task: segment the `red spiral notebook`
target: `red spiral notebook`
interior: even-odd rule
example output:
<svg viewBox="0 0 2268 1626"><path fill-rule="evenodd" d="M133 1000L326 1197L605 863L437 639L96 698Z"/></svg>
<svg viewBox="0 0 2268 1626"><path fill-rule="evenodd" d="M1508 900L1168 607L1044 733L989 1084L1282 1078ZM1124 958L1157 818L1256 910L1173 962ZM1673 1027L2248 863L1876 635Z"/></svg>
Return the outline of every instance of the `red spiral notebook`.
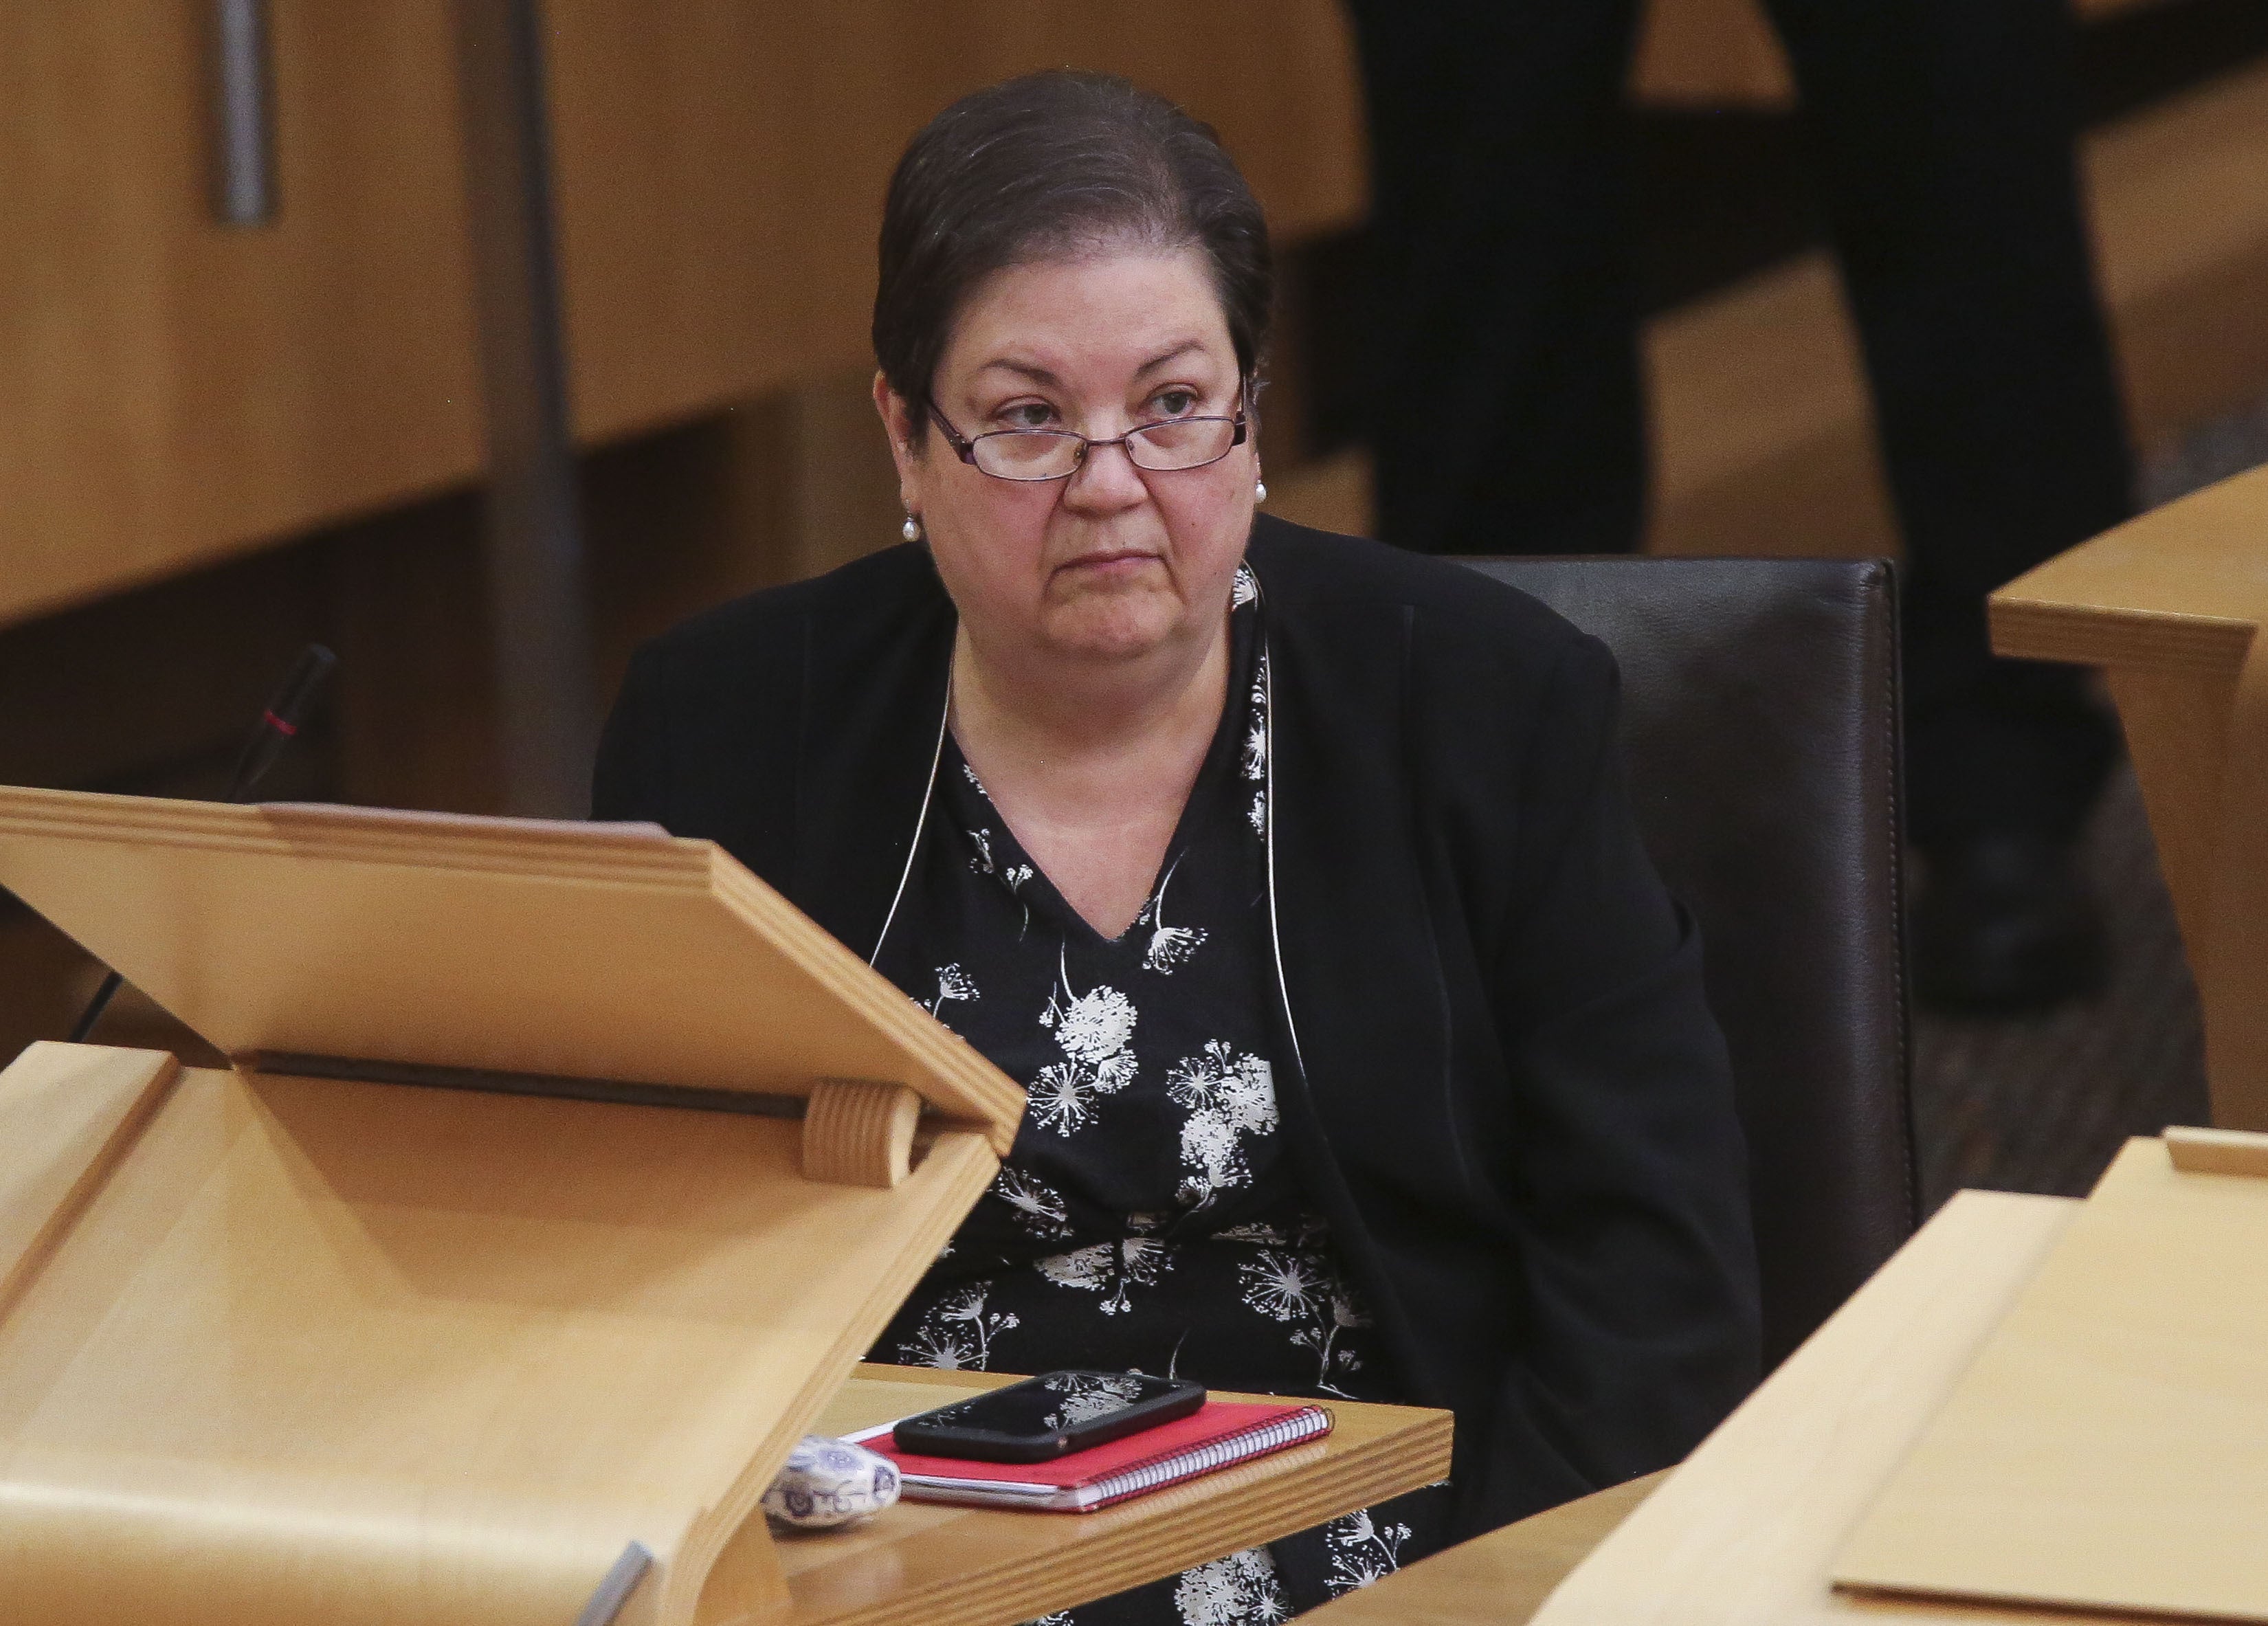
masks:
<svg viewBox="0 0 2268 1626"><path fill-rule="evenodd" d="M889 1423L847 1438L892 1460L901 1472L904 1495L910 1499L1058 1512L1088 1512L1328 1434L1334 1422L1328 1409L1314 1405L1209 1402L1192 1416L1042 1463L1003 1463L910 1454L896 1448Z"/></svg>

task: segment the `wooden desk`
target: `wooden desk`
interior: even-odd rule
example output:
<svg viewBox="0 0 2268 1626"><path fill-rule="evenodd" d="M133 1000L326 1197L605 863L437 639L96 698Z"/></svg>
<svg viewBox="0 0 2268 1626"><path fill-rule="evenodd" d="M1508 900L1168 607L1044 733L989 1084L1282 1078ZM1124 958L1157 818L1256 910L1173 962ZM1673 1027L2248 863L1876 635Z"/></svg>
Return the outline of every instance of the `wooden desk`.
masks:
<svg viewBox="0 0 2268 1626"><path fill-rule="evenodd" d="M1830 1591L1825 1578L1834 1553L2078 1209L2070 1200L1963 1191L1676 1470L1557 1509L1436 1556L1310 1615L1321 1626L1393 1622L1441 1626L2008 1626L2008 1612L1856 1599ZM2118 1619L2026 1610L2022 1618L2036 1626Z"/></svg>
<svg viewBox="0 0 2268 1626"><path fill-rule="evenodd" d="M2268 1129L2268 1029L2257 974L2268 941L2268 664L2254 636L2268 614L2268 468L2240 475L2144 515L2046 563L1991 595L1992 645L2000 654L2102 666L2120 713L2176 913L2203 999L2214 1122L2227 1128Z"/></svg>
<svg viewBox="0 0 2268 1626"><path fill-rule="evenodd" d="M922 1626L1004 1626L1151 1581L1438 1480L1447 1475L1452 1428L1447 1412L1333 1402L1336 1428L1326 1438L1091 1515L1041 1514L907 1502L850 1531L780 1538L777 1543L793 1604L780 1626L919 1622ZM1014 1380L1006 1375L865 1365L821 1416L820 1431L837 1434L873 1425Z"/></svg>

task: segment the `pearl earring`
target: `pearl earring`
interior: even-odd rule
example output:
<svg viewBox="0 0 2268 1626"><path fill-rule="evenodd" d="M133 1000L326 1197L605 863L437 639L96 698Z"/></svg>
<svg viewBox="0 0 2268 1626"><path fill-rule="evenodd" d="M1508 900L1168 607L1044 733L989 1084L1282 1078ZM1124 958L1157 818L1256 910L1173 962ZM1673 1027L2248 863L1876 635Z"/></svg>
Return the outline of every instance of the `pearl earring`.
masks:
<svg viewBox="0 0 2268 1626"><path fill-rule="evenodd" d="M1268 489L1263 481L1256 481L1255 488L1255 498L1256 503L1264 503L1268 497Z"/></svg>
<svg viewBox="0 0 2268 1626"><path fill-rule="evenodd" d="M906 542L911 543L920 541L922 536L922 526L918 519L909 513L905 519L901 528L901 533Z"/></svg>

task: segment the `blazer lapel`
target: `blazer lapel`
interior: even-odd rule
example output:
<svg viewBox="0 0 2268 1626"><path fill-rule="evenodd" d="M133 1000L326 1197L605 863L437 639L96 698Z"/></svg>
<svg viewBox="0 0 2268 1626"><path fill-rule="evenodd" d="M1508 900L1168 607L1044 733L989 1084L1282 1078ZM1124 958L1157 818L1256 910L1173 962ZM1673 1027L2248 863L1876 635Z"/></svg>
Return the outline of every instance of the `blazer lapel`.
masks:
<svg viewBox="0 0 2268 1626"><path fill-rule="evenodd" d="M797 746L799 842L789 896L813 918L863 958L873 955L909 858L926 799L945 705L956 615L924 555L910 562L900 606L880 615L871 602L816 605L805 624L806 710Z"/></svg>

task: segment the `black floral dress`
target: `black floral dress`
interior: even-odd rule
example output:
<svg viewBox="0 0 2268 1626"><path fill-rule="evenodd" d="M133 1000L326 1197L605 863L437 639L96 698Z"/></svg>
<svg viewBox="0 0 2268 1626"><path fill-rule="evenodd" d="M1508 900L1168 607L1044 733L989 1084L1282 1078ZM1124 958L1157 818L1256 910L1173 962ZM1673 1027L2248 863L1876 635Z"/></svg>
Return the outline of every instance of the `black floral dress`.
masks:
<svg viewBox="0 0 2268 1626"><path fill-rule="evenodd" d="M1068 906L1020 848L949 737L944 744L923 841L876 967L1027 1089L1028 1112L1002 1172L874 1347L877 1361L1029 1372L1079 1366L1186 1376L1220 1389L1379 1401L1404 1398L1359 1296L1292 1173L1282 1137L1274 1080L1280 1063L1265 841L1268 686L1256 586L1241 571L1231 620L1231 699L1145 906L1121 938L1104 939ZM1447 1490L1438 1487L1049 1619L1049 1626L1216 1626L1279 1620L1391 1571L1438 1544Z"/></svg>

